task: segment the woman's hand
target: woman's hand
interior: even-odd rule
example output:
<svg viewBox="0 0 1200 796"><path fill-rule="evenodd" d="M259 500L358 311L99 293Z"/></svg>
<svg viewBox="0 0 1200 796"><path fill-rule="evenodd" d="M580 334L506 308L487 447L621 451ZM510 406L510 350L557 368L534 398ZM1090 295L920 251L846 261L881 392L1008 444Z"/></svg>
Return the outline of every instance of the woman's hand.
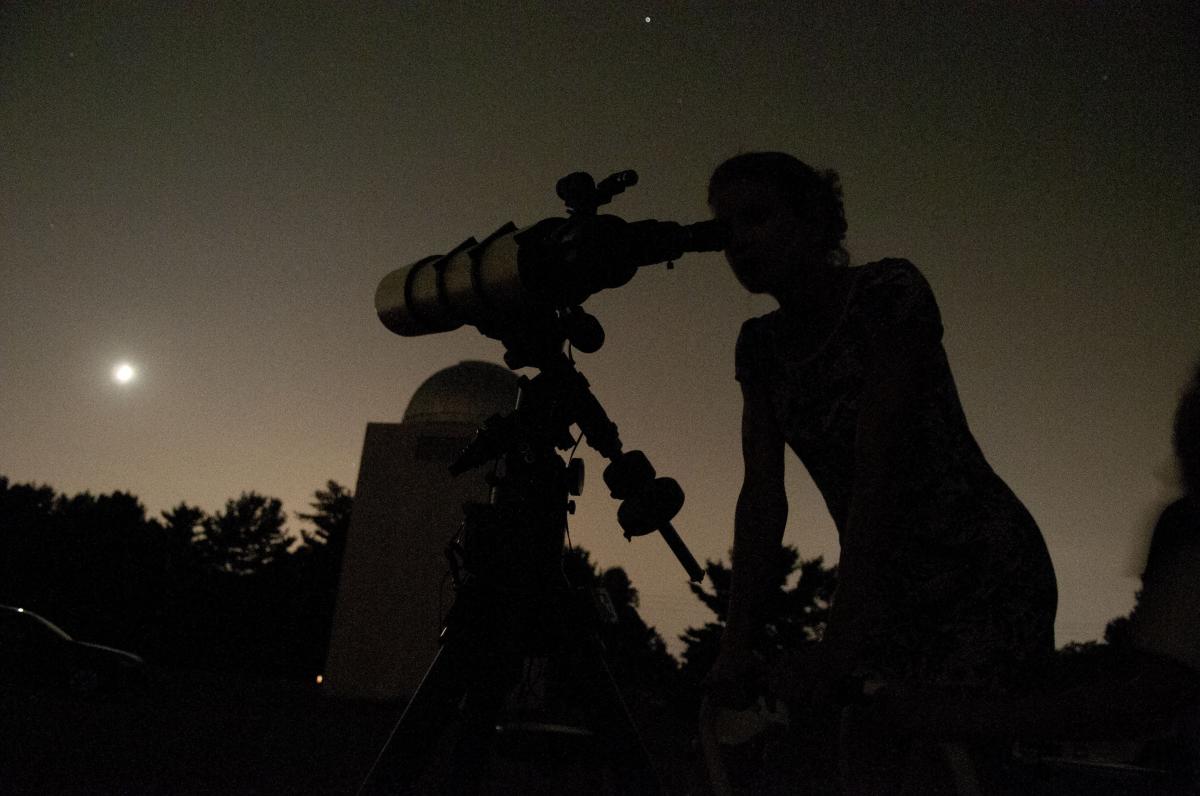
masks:
<svg viewBox="0 0 1200 796"><path fill-rule="evenodd" d="M828 710L839 705L844 699L846 690L852 679L854 666L852 656L841 647L827 643L817 643L798 650L784 654L771 668L767 678L767 690L775 696L808 711Z"/></svg>
<svg viewBox="0 0 1200 796"><path fill-rule="evenodd" d="M752 703L761 684L763 675L763 666L757 656L748 649L740 645L731 645L723 644L714 665L705 678L704 685L708 701L719 708L744 709Z"/></svg>

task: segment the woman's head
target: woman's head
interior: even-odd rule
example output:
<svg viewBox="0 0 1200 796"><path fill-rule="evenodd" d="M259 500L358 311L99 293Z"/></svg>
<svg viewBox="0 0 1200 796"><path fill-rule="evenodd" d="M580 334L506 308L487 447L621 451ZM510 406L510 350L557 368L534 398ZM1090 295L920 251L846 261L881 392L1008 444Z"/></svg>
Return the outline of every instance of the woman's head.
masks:
<svg viewBox="0 0 1200 796"><path fill-rule="evenodd" d="M847 227L838 175L833 171L820 172L792 156L777 152L753 152L737 155L718 166L709 181L708 201L716 217L728 225L730 236L726 256L740 280L752 292L773 292L779 279L789 277L795 270L845 264L848 258L842 245Z"/></svg>

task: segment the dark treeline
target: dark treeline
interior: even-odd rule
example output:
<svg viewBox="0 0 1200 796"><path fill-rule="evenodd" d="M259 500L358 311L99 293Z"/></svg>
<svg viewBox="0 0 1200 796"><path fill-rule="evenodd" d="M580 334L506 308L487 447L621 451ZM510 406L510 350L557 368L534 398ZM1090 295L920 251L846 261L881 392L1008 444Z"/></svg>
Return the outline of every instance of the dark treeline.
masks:
<svg viewBox="0 0 1200 796"><path fill-rule="evenodd" d="M47 486L15 484L0 476L0 603L27 608L57 623L76 638L135 651L154 664L172 668L197 668L256 677L309 678L322 670L330 630L339 566L352 506L351 493L333 480L316 492L311 512L298 515L313 526L290 535L280 500L247 491L213 514L183 503L153 519L131 493L64 495Z"/></svg>
<svg viewBox="0 0 1200 796"><path fill-rule="evenodd" d="M327 652L340 568L353 506L353 494L333 480L316 492L309 512L296 515L309 526L291 532L281 501L248 491L211 514L185 502L152 518L134 495L128 493L60 495L50 486L14 484L0 475L0 604L27 608L55 622L74 637L135 652L155 665L175 669L200 669L254 678L310 679L322 671ZM640 693L673 693L679 669L658 632L639 617L637 591L623 569L596 567L585 549L569 550L563 566L574 585L605 589L618 621L602 630L616 676Z"/></svg>
<svg viewBox="0 0 1200 796"><path fill-rule="evenodd" d="M133 651L166 668L195 668L247 676L307 679L322 671L327 650L340 567L354 501L351 492L333 480L316 491L309 512L297 513L307 526L292 532L280 500L252 492L244 493L213 514L183 502L153 518L136 497L128 493L59 495L51 486L15 483L0 475L0 604L25 607L55 622L77 638ZM686 631L682 666L668 653L661 635L640 618L638 592L622 567L602 569L592 562L586 549L569 550L563 566L573 584L604 588L617 615L617 623L603 632L617 679L637 691L695 699L715 655L728 597L729 570L720 562L708 562L710 592L693 585L694 594L715 614L713 621ZM837 579L819 560L803 562L791 547L781 550L771 621L762 640L764 652L792 649L818 639Z"/></svg>
<svg viewBox="0 0 1200 796"><path fill-rule="evenodd" d="M309 679L322 671L327 650L340 567L354 501L350 491L333 480L315 492L309 511L296 515L308 525L292 533L280 500L247 491L212 514L182 502L155 519L131 493L58 495L50 486L14 484L0 475L0 604L25 607L55 622L77 638L133 651L155 664L170 668L195 668L252 677ZM617 679L642 693L655 693L693 705L715 657L727 607L730 571L722 562L707 562L706 586L690 586L699 600L714 614L709 622L686 630L681 664L671 657L659 633L639 617L637 591L622 568L598 568L584 549L569 551L564 566L573 583L605 589L620 621L604 633ZM766 624L756 647L766 661L816 642L822 633L837 580L836 567L826 567L820 558L804 561L793 547L783 546L776 563ZM1062 653L1090 659L1124 643L1126 617L1109 623L1104 644L1068 645Z"/></svg>

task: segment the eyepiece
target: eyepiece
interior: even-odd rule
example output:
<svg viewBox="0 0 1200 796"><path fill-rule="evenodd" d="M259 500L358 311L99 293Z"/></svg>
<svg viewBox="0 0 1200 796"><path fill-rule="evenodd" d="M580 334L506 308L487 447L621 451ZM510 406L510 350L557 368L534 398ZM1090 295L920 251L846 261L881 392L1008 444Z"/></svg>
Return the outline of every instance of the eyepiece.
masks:
<svg viewBox="0 0 1200 796"><path fill-rule="evenodd" d="M688 225L684 227L686 238L683 247L684 251L700 252L705 251L719 251L724 249L728 242L729 235L727 226L723 223L715 220L711 220Z"/></svg>

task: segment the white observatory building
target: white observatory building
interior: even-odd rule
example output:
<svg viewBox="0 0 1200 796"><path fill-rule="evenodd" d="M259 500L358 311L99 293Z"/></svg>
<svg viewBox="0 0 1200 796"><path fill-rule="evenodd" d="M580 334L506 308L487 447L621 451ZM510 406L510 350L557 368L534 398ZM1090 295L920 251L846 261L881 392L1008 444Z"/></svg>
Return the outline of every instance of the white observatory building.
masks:
<svg viewBox="0 0 1200 796"><path fill-rule="evenodd" d="M451 478L447 467L471 440L481 423L494 414L513 410L517 394L518 376L500 365L470 360L434 373L415 393L400 423L368 423L341 572L324 681L330 693L349 698L394 699L412 695L436 653L441 624L454 599L444 549L462 522L462 504L468 501L487 502L489 490L484 481L486 466Z"/></svg>

